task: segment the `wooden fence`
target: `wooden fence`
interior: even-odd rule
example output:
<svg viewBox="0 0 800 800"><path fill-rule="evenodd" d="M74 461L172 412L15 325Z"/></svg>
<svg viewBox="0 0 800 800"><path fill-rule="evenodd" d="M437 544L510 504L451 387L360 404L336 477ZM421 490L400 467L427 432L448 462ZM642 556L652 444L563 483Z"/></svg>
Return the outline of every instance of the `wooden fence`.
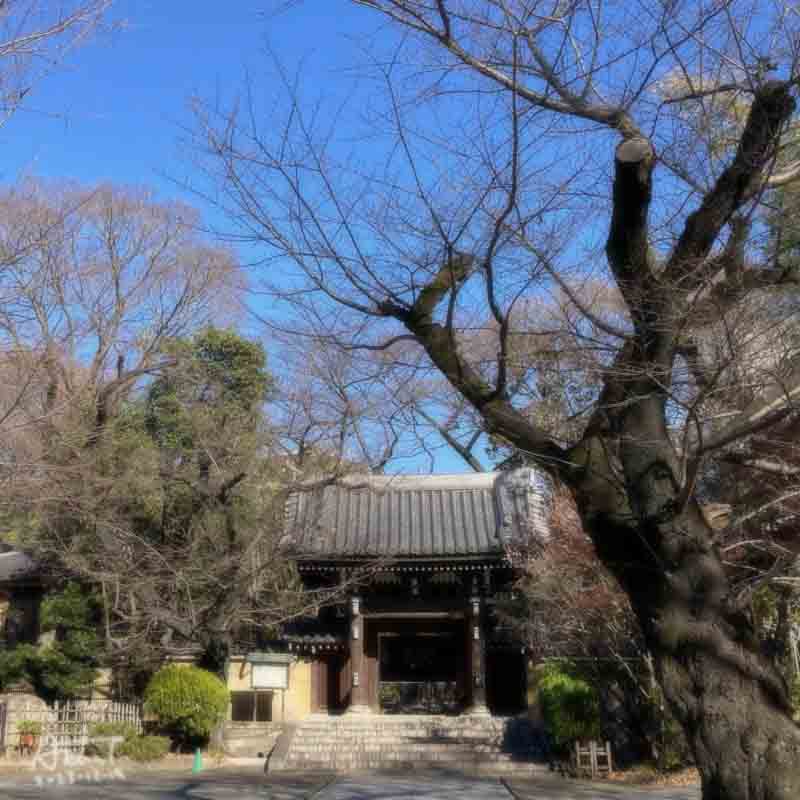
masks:
<svg viewBox="0 0 800 800"><path fill-rule="evenodd" d="M579 774L590 774L593 778L600 774L607 774L613 771L610 741L603 743L591 741L587 743L576 742L574 753L576 767Z"/></svg>
<svg viewBox="0 0 800 800"><path fill-rule="evenodd" d="M18 723L23 720L35 721L42 723L42 735L38 745L41 750L53 750L60 752L82 753L89 741L91 727L98 723L126 723L131 725L140 733L142 729L141 708L138 704L103 700L78 700L56 703L48 707L34 702L15 703L5 711L4 730L0 731L0 742L4 742L7 751L17 749L19 742Z"/></svg>

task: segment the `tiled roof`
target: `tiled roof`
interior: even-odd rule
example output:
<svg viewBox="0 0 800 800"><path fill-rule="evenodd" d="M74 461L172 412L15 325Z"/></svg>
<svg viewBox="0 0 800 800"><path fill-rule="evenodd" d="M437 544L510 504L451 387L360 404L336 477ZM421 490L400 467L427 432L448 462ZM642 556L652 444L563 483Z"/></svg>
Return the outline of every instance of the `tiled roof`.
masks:
<svg viewBox="0 0 800 800"><path fill-rule="evenodd" d="M312 558L381 557L434 557L499 556L510 541L531 531L538 535L546 535L546 485L540 474L529 468L511 472L456 475L388 476L354 476L343 482L293 494L287 505L287 542L298 554Z"/></svg>
<svg viewBox="0 0 800 800"><path fill-rule="evenodd" d="M18 551L11 550L4 552L0 552L0 582L12 581L31 576L35 569L35 563L30 557L23 553Z"/></svg>

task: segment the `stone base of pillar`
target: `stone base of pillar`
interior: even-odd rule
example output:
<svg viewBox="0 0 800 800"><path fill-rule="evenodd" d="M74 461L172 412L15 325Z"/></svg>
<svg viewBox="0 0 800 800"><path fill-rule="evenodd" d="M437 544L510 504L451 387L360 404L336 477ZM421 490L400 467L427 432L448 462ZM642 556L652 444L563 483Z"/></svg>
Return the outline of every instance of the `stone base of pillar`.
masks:
<svg viewBox="0 0 800 800"><path fill-rule="evenodd" d="M345 713L348 715L364 715L373 713L370 706L365 704L354 704L347 707Z"/></svg>
<svg viewBox="0 0 800 800"><path fill-rule="evenodd" d="M485 703L480 703L469 706L465 709L464 714L471 716L491 716L491 713L488 707Z"/></svg>

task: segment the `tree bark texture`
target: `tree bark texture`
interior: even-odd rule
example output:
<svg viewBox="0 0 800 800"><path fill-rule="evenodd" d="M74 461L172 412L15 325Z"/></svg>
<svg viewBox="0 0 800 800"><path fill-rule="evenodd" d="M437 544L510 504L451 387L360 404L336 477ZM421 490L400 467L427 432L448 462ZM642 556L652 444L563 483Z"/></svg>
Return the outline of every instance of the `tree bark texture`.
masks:
<svg viewBox="0 0 800 800"><path fill-rule="evenodd" d="M692 284L721 229L762 174L783 125L795 106L785 84L766 84L755 98L736 156L688 223L663 271L654 271L646 236L654 159L651 148L641 141L624 142L617 150L613 216L607 247L609 263L631 311L635 332L606 378L604 392L584 439L569 453L579 472L562 471L602 561L613 571L630 598L652 656L666 701L685 731L702 777L705 800L787 800L800 797L800 729L793 720L788 688L773 660L764 652L750 616L737 606L713 533L687 487L669 435L665 406L678 335L676 320L682 319L680 284Z"/></svg>
<svg viewBox="0 0 800 800"><path fill-rule="evenodd" d="M619 492L619 465L608 462L604 478L595 459L591 476L580 479L572 486L585 526L595 542L601 560L612 570L628 594L655 662L657 675L669 707L683 727L702 776L704 800L785 800L800 797L800 728L793 722L786 683L771 659L762 650L751 619L731 602L729 583L711 531L696 504L673 516L667 510L676 497L670 482L647 477ZM663 509L648 518L632 515L620 500L629 494L641 508ZM651 473L658 475L657 463L652 465Z"/></svg>

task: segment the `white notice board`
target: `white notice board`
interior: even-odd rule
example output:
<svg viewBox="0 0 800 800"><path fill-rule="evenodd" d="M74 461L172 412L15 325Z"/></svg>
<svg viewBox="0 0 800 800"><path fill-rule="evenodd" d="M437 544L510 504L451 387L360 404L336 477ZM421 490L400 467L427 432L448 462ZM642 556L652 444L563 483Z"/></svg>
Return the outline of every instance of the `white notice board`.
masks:
<svg viewBox="0 0 800 800"><path fill-rule="evenodd" d="M252 684L253 688L266 689L288 689L288 665L284 664L267 664L257 663L252 665Z"/></svg>

